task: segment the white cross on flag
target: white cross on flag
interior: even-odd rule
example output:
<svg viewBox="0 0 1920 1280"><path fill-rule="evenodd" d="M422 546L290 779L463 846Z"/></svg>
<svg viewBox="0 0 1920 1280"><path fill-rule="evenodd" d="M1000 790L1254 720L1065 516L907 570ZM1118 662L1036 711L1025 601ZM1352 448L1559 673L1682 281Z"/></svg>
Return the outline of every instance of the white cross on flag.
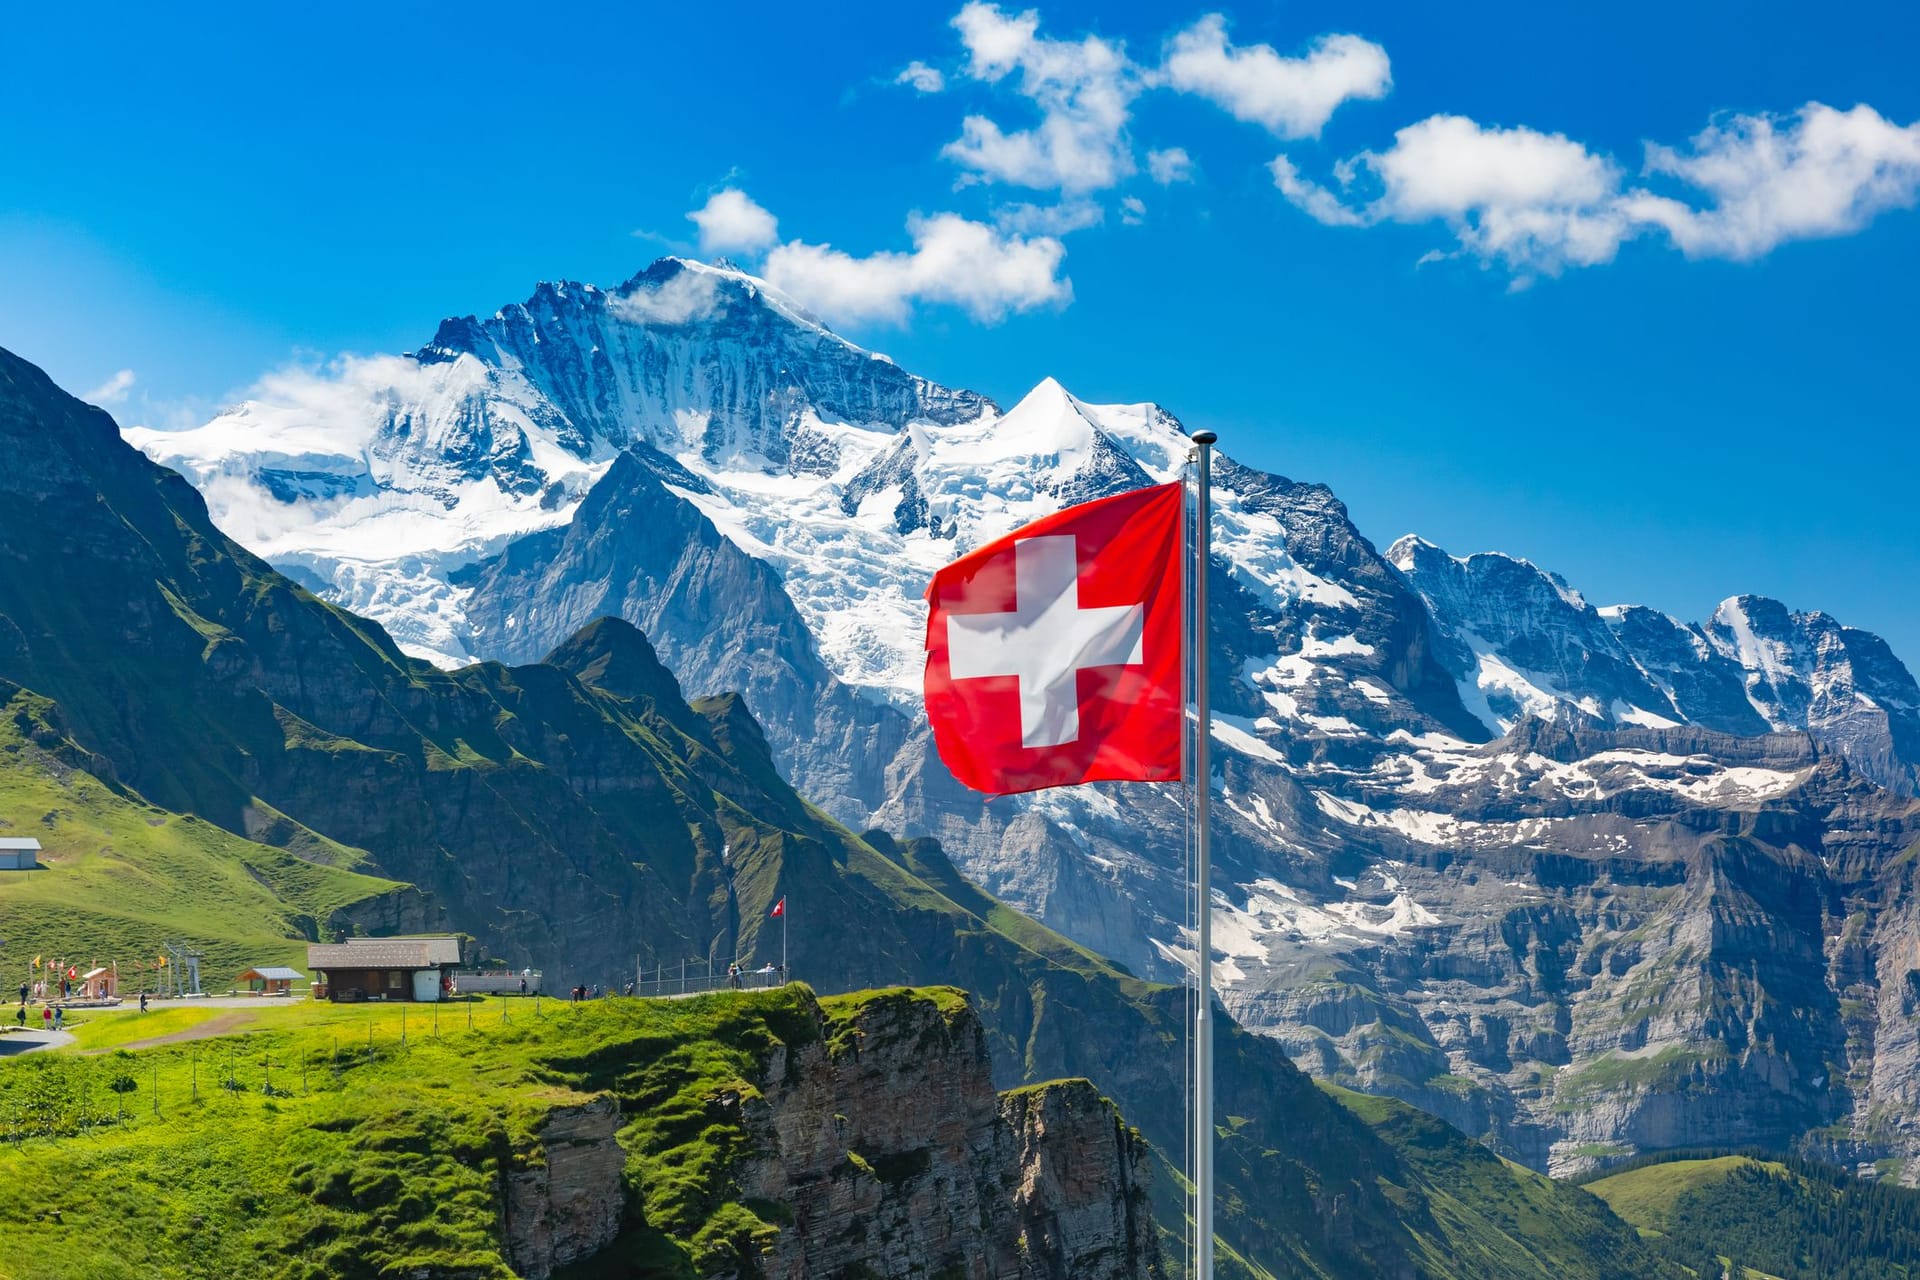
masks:
<svg viewBox="0 0 1920 1280"><path fill-rule="evenodd" d="M930 586L925 689L927 710L940 756L959 780L980 792L1002 794L1097 780L1169 780L1179 778L1183 646L1184 488L1175 483L1126 493L1065 509L987 545L938 571Z"/></svg>

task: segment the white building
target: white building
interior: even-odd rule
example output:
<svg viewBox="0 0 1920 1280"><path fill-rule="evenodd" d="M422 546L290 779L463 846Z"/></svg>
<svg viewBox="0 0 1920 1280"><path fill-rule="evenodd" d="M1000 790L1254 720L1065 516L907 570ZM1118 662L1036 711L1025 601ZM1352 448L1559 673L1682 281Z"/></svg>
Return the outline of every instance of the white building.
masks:
<svg viewBox="0 0 1920 1280"><path fill-rule="evenodd" d="M0 838L0 871L21 870L32 870L38 867L38 854L41 849L40 841L33 838Z"/></svg>

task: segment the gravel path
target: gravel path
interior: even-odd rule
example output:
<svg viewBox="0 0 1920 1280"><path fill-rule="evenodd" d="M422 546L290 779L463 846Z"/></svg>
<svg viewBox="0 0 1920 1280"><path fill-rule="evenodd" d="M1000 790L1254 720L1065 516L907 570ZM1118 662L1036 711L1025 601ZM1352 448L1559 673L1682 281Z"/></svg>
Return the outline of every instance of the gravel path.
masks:
<svg viewBox="0 0 1920 1280"><path fill-rule="evenodd" d="M66 1046L75 1043L75 1037L69 1032L20 1031L9 1028L4 1034L0 1034L0 1057L14 1056L24 1053Z"/></svg>

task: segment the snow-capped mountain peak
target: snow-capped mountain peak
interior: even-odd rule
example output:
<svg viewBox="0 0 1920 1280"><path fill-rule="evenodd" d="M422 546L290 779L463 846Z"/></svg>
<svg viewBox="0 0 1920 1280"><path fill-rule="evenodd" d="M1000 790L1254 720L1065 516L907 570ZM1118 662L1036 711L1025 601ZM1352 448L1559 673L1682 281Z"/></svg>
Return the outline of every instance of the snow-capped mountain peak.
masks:
<svg viewBox="0 0 1920 1280"><path fill-rule="evenodd" d="M1389 548L1388 558L1429 605L1442 664L1455 676L1463 702L1495 732L1506 732L1522 719L1575 719L1600 725L1666 728L1689 724L1739 736L1798 729L1839 745L1881 781L1911 787L1920 750L1920 695L1912 676L1877 636L1844 627L1822 613L1795 613L1777 601L1747 594L1725 600L1704 625L1687 624L1645 606L1592 607L1560 577L1516 558L1490 553L1455 558L1424 539L1406 537Z"/></svg>
<svg viewBox="0 0 1920 1280"><path fill-rule="evenodd" d="M986 397L922 380L835 334L792 299L737 267L664 257L614 289L553 281L488 317L449 318L421 350L270 375L243 404L193 432L129 432L142 449L192 476L227 530L334 599L379 618L408 649L449 664L489 655L502 640L476 636L459 574L528 533L564 526L627 449L657 459L619 478L656 477L744 553L777 571L828 671L875 700L908 707L918 694L921 596L928 575L954 556L1064 505L1180 476L1193 450L1182 424L1153 403L1093 405L1046 377L1004 413ZM1825 726L1876 761L1865 743L1920 736L1920 690L1877 639L1754 596L1731 599L1702 627L1641 607L1595 608L1564 579L1525 560L1490 552L1458 558L1415 535L1375 552L1329 491L1250 469L1217 457L1214 556L1256 624L1238 640L1248 738L1301 731L1356 740L1394 732L1499 735L1530 719L1660 730L1690 724L1739 735Z"/></svg>
<svg viewBox="0 0 1920 1280"><path fill-rule="evenodd" d="M442 322L432 341L408 356L342 357L326 367L285 370L264 378L245 402L191 432L129 431L132 443L195 480L224 529L334 598L383 620L407 649L442 662L470 661L456 591L444 574L536 530L564 525L621 450L643 445L702 471L755 477L756 501L801 476L806 490L849 477L912 424L963 424L995 411L988 398L922 380L838 336L778 289L737 269L663 257L614 291L569 281L541 283L524 303Z"/></svg>

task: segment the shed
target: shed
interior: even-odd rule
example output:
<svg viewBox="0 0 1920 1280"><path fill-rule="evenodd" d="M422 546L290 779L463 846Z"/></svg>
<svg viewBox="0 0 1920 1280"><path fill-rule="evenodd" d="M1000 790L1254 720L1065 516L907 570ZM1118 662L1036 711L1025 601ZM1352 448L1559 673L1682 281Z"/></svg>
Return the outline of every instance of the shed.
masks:
<svg viewBox="0 0 1920 1280"><path fill-rule="evenodd" d="M37 858L42 846L36 838L0 838L0 871L37 869L39 865Z"/></svg>
<svg viewBox="0 0 1920 1280"><path fill-rule="evenodd" d="M355 938L338 944L310 944L308 951L309 968L315 972L313 995L337 1001L376 1000L439 1001L452 990L451 976L461 963L460 939L453 936L415 936L379 938Z"/></svg>
<svg viewBox="0 0 1920 1280"><path fill-rule="evenodd" d="M95 967L80 976L75 994L78 998L91 1001L110 1000L117 996L117 971L108 967Z"/></svg>
<svg viewBox="0 0 1920 1280"><path fill-rule="evenodd" d="M252 968L239 975L239 981L247 983L250 991L256 994L271 996L288 996L293 983L302 977L300 972L292 968L268 966Z"/></svg>

